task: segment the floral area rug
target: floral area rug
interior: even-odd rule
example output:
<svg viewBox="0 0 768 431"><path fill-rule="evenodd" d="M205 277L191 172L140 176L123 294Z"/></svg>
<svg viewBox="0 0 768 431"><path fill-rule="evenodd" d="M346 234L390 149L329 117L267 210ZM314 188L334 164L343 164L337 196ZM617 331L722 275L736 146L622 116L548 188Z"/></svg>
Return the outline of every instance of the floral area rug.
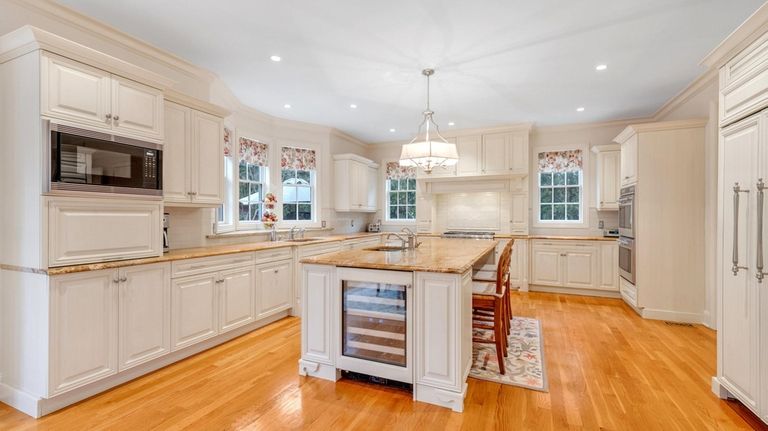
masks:
<svg viewBox="0 0 768 431"><path fill-rule="evenodd" d="M523 317L514 317L511 322L511 328L508 346L508 355L505 359L505 375L500 374L499 370L495 344L473 343L473 360L470 377L547 392L548 388L543 353L543 345L540 322L536 319ZM493 331L473 327L473 338L493 340Z"/></svg>

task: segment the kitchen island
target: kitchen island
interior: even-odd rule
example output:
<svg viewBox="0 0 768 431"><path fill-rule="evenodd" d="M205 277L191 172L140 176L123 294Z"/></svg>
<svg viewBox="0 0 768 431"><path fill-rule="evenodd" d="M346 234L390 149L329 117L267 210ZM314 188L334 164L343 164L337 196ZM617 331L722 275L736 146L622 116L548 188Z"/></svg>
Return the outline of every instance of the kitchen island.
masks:
<svg viewBox="0 0 768 431"><path fill-rule="evenodd" d="M302 310L302 355L299 361L299 374L334 381L339 380L342 371L350 371L411 384L415 400L450 408L458 412L462 411L472 357L472 268L493 261L497 240L423 238L420 246L413 250L384 251L377 247L325 254L303 259L302 297L306 298Z"/></svg>

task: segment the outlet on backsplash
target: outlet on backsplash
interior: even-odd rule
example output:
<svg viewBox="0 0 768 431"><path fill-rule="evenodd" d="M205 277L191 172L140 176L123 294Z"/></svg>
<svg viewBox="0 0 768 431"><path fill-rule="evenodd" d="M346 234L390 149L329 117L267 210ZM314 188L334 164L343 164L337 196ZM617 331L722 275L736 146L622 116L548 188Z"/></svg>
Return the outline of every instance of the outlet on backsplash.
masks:
<svg viewBox="0 0 768 431"><path fill-rule="evenodd" d="M599 220L598 224L598 228L600 229L604 229L604 222L603 220Z"/></svg>

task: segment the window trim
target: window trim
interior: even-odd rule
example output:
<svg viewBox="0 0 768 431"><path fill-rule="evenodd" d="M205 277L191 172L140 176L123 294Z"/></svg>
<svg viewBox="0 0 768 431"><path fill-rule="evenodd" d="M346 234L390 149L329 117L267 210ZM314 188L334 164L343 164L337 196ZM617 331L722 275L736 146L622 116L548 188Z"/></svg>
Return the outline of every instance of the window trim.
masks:
<svg viewBox="0 0 768 431"><path fill-rule="evenodd" d="M532 213L530 219L532 222L531 226L537 228L570 229L584 229L589 227L589 218L592 186L591 181L592 177L591 166L591 155L588 144L582 143L577 143L573 144L564 144L536 147L532 148L529 168L531 173L529 183L529 193L533 203L531 206ZM582 172L581 197L581 221L543 221L539 220L540 210L540 196L538 162L538 154L542 152L559 151L566 151L569 150L581 150L583 159Z"/></svg>
<svg viewBox="0 0 768 431"><path fill-rule="evenodd" d="M418 211L419 187L418 178L417 176L416 195L416 218L412 220L389 220L387 217L389 209L388 204L388 192L386 172L386 164L392 162L399 162L399 159L382 159L380 165L380 173L379 177L380 181L379 190L382 190L379 200L380 202L379 218L382 226L398 226L411 227L417 225L419 216Z"/></svg>
<svg viewBox="0 0 768 431"><path fill-rule="evenodd" d="M584 194L584 170L583 169L579 171L574 171L580 173L580 181L578 185L579 191L579 220L542 220L539 218L541 214L541 205L540 198L537 202L539 207L539 210L536 215L538 222L545 225L558 224L576 225L581 224L584 217ZM553 195L554 197L554 189L562 189L566 190L566 201L558 204L566 205L573 204L567 201L567 189L575 186L571 185L568 185L566 179L566 184L545 186L544 187L553 191ZM542 187L540 184L540 178L541 172L536 172L536 179L537 187L540 195ZM555 202L553 198L553 212ZM566 209L566 218L567 216L567 207Z"/></svg>
<svg viewBox="0 0 768 431"><path fill-rule="evenodd" d="M263 223L260 219L255 221L253 220L247 220L243 221L239 219L239 190L240 186L239 169L240 160L239 159L234 167L236 174L233 174L233 190L231 195L232 203L232 215L236 230L244 231L257 229L262 227ZM269 189L269 175L270 171L269 166L260 166L260 171L262 190L262 194L265 196ZM262 205L262 216L264 209ZM235 209L235 204L237 204L237 209ZM264 169L266 169L266 173L264 173Z"/></svg>
<svg viewBox="0 0 768 431"><path fill-rule="evenodd" d="M287 185L288 187L303 188L309 188L310 194L311 219L307 220L289 220L285 219L283 209L286 203L285 198L283 195L283 190L286 185L282 182L282 172L287 169L280 167L280 184L281 202L279 202L281 216L279 221L293 224L300 223L314 223L318 217L317 208L317 201L316 197L317 191L317 170L302 170L310 173L310 178L309 185L301 185L297 184L291 185ZM298 215L298 201L296 201L297 213ZM296 172L300 169L290 168ZM299 178L297 174L295 178Z"/></svg>
<svg viewBox="0 0 768 431"><path fill-rule="evenodd" d="M385 198L384 219L388 222L415 222L417 218L416 215L416 196L418 187L416 184L412 190L405 190L406 193L412 191L414 192L415 199L413 204L411 205L407 203L403 205L398 204L397 207L404 206L407 208L409 206L414 206L414 218L410 219L404 218L405 219L397 218L393 219L389 217L390 209L390 193L393 192L389 189L390 179L385 179ZM397 189L394 193L398 193L402 190ZM414 177L414 183L416 180Z"/></svg>

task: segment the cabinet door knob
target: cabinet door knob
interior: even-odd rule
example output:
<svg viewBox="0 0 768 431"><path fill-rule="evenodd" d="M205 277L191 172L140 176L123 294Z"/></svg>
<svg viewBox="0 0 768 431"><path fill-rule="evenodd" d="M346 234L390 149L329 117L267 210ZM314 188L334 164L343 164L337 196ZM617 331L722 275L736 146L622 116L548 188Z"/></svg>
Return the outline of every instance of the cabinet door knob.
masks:
<svg viewBox="0 0 768 431"><path fill-rule="evenodd" d="M106 119L109 120L112 118L112 114L111 113L107 113L105 116Z"/></svg>
<svg viewBox="0 0 768 431"><path fill-rule="evenodd" d="M121 280L118 281L122 282L126 282L127 280L127 276L125 276L119 279Z"/></svg>
<svg viewBox="0 0 768 431"><path fill-rule="evenodd" d="M275 269L274 272L274 273L278 273L279 271L279 269Z"/></svg>
<svg viewBox="0 0 768 431"><path fill-rule="evenodd" d="M120 279L118 278L114 279L111 281L115 284L118 284L120 281Z"/></svg>
<svg viewBox="0 0 768 431"><path fill-rule="evenodd" d="M115 115L114 118L115 121L119 121L119 115Z"/></svg>

